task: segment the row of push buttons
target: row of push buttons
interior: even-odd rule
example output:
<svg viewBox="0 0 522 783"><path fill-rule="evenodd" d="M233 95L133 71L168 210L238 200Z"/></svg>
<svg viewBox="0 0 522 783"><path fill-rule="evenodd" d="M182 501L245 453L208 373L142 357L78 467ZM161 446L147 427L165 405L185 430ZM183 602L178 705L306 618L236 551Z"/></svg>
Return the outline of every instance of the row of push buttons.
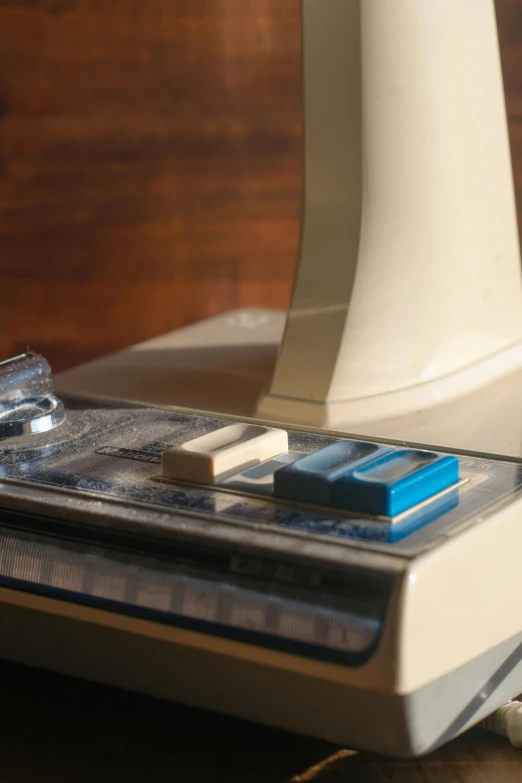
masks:
<svg viewBox="0 0 522 783"><path fill-rule="evenodd" d="M369 442L349 440L339 441L311 454L288 452L288 434L283 430L255 425L233 424L165 451L162 456L162 473L166 478L203 484L226 486L248 492L257 491L283 499L378 516L394 517L427 500L457 483L459 479L458 458L428 451L381 445Z"/></svg>

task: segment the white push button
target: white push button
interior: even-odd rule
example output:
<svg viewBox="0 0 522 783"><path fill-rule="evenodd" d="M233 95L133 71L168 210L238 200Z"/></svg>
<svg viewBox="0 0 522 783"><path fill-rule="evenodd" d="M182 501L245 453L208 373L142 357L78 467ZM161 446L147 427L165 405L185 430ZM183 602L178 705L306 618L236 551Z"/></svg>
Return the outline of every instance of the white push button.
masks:
<svg viewBox="0 0 522 783"><path fill-rule="evenodd" d="M229 474L232 470L236 472L287 452L288 448L288 436L286 431L268 427L238 423L228 426L167 450L162 455L162 475L166 478L205 484L214 484L221 476Z"/></svg>

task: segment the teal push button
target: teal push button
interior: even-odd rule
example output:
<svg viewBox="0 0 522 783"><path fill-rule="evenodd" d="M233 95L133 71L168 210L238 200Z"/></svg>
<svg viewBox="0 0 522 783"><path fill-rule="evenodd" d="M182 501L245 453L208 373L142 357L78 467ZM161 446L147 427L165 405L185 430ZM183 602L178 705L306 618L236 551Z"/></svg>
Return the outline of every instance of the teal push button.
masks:
<svg viewBox="0 0 522 783"><path fill-rule="evenodd" d="M396 450L366 462L341 475L331 488L331 505L336 508L373 515L393 517L398 515L457 483L459 479L459 463L458 458L425 451L408 450Z"/></svg>
<svg viewBox="0 0 522 783"><path fill-rule="evenodd" d="M302 457L292 464L282 467L274 473L274 495L280 498L318 505L331 506L331 488L340 477L378 455L388 453L392 447L383 447L371 442L355 441L346 440L335 443L311 454Z"/></svg>

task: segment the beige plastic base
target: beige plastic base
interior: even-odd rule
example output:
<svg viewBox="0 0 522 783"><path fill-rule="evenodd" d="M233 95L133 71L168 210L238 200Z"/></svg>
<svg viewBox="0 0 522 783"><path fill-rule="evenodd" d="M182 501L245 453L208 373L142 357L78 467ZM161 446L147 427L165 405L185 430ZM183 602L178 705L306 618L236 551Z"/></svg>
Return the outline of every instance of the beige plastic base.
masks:
<svg viewBox="0 0 522 783"><path fill-rule="evenodd" d="M239 310L151 340L124 351L57 375L56 382L57 392L69 392L179 406L275 421L332 429L353 434L402 440L451 448L522 457L522 371L514 372L472 393L438 406L416 406L396 417L381 416L370 421L355 422L343 417L339 408L314 407L314 416L309 415L309 406L287 400L282 413L262 403L264 391L269 386L285 324L285 314L276 311L256 310Z"/></svg>
<svg viewBox="0 0 522 783"><path fill-rule="evenodd" d="M409 414L413 411L424 411L461 398L512 374L522 368L522 341L449 375L427 383L421 383L401 389L365 397L333 402L318 402L288 398L271 394L267 394L261 401L257 411L258 417L279 421L296 421L309 426L335 428L349 424L356 426L370 422L392 419Z"/></svg>
<svg viewBox="0 0 522 783"><path fill-rule="evenodd" d="M249 417L254 416L259 399L271 380L285 322L285 314L277 311L247 309L230 312L136 345L130 348L57 375L55 379L57 391L130 399L165 405L173 405Z"/></svg>

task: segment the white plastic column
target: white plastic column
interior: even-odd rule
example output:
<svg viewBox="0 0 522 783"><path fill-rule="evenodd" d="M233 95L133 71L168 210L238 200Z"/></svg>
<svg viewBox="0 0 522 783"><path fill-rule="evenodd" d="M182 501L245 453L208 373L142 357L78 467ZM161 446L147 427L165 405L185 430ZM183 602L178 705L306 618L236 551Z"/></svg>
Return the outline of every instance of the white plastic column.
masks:
<svg viewBox="0 0 522 783"><path fill-rule="evenodd" d="M522 294L518 237L504 97L493 0L303 0L305 139L305 197L301 250L292 302L271 388L258 409L259 416L322 425L389 417L428 407L474 390L522 365Z"/></svg>

